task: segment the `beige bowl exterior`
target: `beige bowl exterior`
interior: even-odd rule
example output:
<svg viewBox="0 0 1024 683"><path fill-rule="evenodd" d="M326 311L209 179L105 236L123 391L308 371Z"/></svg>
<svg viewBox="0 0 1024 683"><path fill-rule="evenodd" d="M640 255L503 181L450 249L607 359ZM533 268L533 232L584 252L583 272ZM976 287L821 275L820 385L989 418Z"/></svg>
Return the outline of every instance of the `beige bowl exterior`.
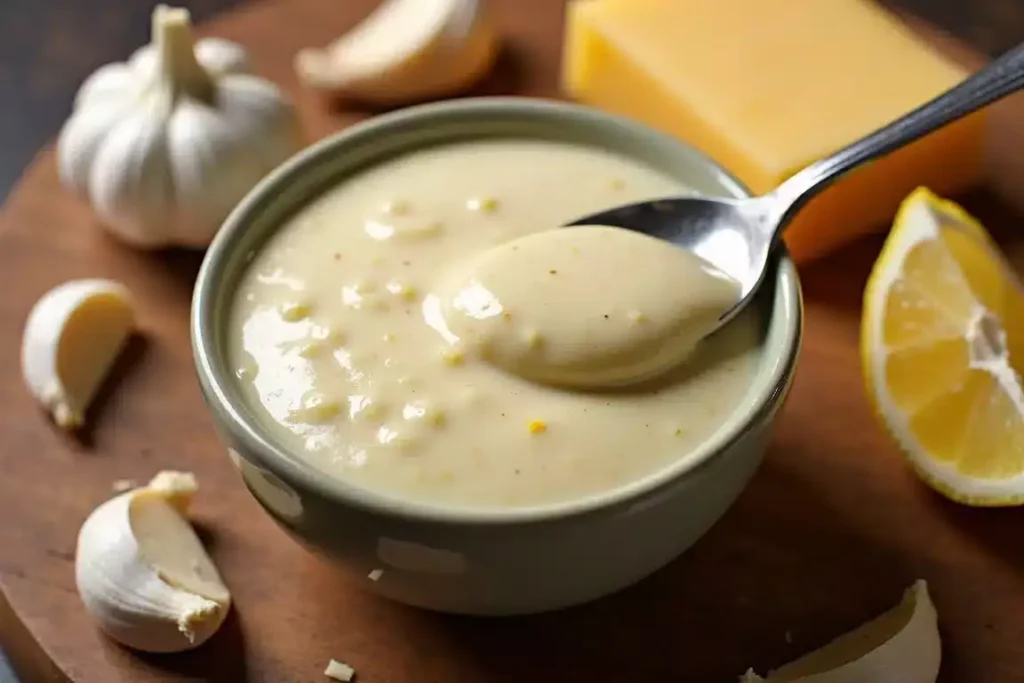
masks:
<svg viewBox="0 0 1024 683"><path fill-rule="evenodd" d="M567 503L515 510L446 509L391 498L327 477L271 441L241 396L226 360L224 340L228 313L239 278L254 254L291 213L342 179L377 161L426 145L489 136L526 136L598 146L635 157L710 195L746 196L746 191L722 169L691 148L641 125L582 106L519 98L479 98L413 107L354 126L304 150L262 181L232 213L206 255L195 289L191 322L194 357L202 390L231 456L253 496L290 536L312 551L326 557L369 590L404 603L440 611L484 615L535 613L585 602L627 587L671 561L700 538L728 509L754 473L763 457L772 423L792 381L802 333L802 308L795 266L781 249L757 303L765 320L764 354L748 394L719 431L695 452L647 478L606 493Z"/></svg>

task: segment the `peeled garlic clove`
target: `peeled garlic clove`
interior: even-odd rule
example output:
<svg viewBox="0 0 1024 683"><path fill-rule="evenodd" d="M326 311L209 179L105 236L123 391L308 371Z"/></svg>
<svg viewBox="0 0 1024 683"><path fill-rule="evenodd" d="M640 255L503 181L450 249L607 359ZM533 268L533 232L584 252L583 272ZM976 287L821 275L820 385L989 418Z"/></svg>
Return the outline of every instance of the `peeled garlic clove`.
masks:
<svg viewBox="0 0 1024 683"><path fill-rule="evenodd" d="M23 377L31 393L51 414L58 425L68 429L80 426L84 420L84 413L134 328L134 317L127 288L111 280L88 279L69 281L51 290L37 301L30 313L23 334L21 361Z"/></svg>
<svg viewBox="0 0 1024 683"><path fill-rule="evenodd" d="M187 514L188 508L194 495L199 488L195 476L190 472L168 471L161 471L148 483L147 488L157 491L174 507L183 515Z"/></svg>
<svg viewBox="0 0 1024 683"><path fill-rule="evenodd" d="M160 473L149 486L119 495L98 506L85 521L79 533L75 563L77 588L87 610L103 631L123 645L146 652L178 652L199 646L217 631L230 609L231 597L217 570L183 513L188 501L188 475L184 473Z"/></svg>
<svg viewBox="0 0 1024 683"><path fill-rule="evenodd" d="M919 579L906 593L898 606L823 647L782 667L764 679L749 670L740 683L934 683L938 676L941 660L941 642L937 624L937 614L929 595L926 582Z"/></svg>
<svg viewBox="0 0 1024 683"><path fill-rule="evenodd" d="M450 94L469 86L483 76L493 64L498 48L497 31L487 15L482 0L387 0L360 24L324 49L304 49L296 55L295 66L300 81L309 87L348 96L372 104L389 105Z"/></svg>

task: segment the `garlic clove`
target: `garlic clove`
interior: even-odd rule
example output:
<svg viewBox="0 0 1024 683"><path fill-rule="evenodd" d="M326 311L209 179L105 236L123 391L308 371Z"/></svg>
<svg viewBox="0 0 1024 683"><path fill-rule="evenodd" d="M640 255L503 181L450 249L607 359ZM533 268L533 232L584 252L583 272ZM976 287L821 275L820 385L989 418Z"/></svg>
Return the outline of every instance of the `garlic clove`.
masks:
<svg viewBox="0 0 1024 683"><path fill-rule="evenodd" d="M93 157L88 189L95 210L110 231L129 245L139 248L155 248L165 244L166 236L172 233L171 226L174 214L173 184L165 122L156 117L151 108L138 107L121 116L117 124L105 137ZM109 172L96 172L96 169L109 169Z"/></svg>
<svg viewBox="0 0 1024 683"><path fill-rule="evenodd" d="M174 178L174 202L177 207L177 220L164 230L175 237L175 243L185 246L204 247L210 240L209 224L201 217L215 215L226 216L256 182L255 169L271 170L299 146L297 128L293 124L293 110L279 98L276 88L264 79L237 74L218 94L219 113L215 114L199 103L184 101L178 104L174 116L169 119L164 130ZM205 133L207 145L196 149L195 138L197 129ZM261 130L258 144L242 144L243 139ZM210 187L210 178L216 178L216 189ZM125 227L137 225L138 221L128 220ZM178 154L175 150L191 150L190 154ZM136 191L128 190L130 196Z"/></svg>
<svg viewBox="0 0 1024 683"><path fill-rule="evenodd" d="M123 100L122 104L127 104L135 94L131 90L135 78L130 67L122 63L114 63L102 66L90 75L82 84L76 94L74 102L74 107L86 106L94 102L115 98Z"/></svg>
<svg viewBox="0 0 1024 683"><path fill-rule="evenodd" d="M79 534L76 556L76 584L86 608L104 632L127 647L149 652L177 652L199 646L217 631L230 609L231 597L218 572L192 528L167 492L152 485L122 494L98 506L85 521ZM190 481L185 473L168 473L153 480L168 485L171 490L187 488Z"/></svg>
<svg viewBox="0 0 1024 683"><path fill-rule="evenodd" d="M57 145L62 152L58 157L58 172L63 185L80 194L87 193L89 186L89 180L92 175L93 163L97 153L105 139L106 132L124 117L131 105L124 98L117 96L109 96L104 92L108 85L98 84L93 86L93 92L78 95L84 100L88 101L89 116L71 117L59 133Z"/></svg>
<svg viewBox="0 0 1024 683"><path fill-rule="evenodd" d="M907 590L900 604L873 620L842 636L823 647L782 667L764 679L749 670L740 683L934 683L938 676L941 660L941 642L937 624L937 613L930 598L926 582L921 579Z"/></svg>
<svg viewBox="0 0 1024 683"><path fill-rule="evenodd" d="M188 522L174 505L160 491L147 488L136 493L132 498L129 509L129 522L140 553L145 560L167 584L221 604L230 601L230 595L219 574Z"/></svg>
<svg viewBox="0 0 1024 683"><path fill-rule="evenodd" d="M69 281L52 289L37 301L30 313L24 329L21 356L22 371L25 382L33 396L49 411L58 425L64 428L74 428L83 424L85 412L134 328L134 315L127 289L119 283L110 280L89 279Z"/></svg>
<svg viewBox="0 0 1024 683"><path fill-rule="evenodd" d="M227 74L241 74L249 72L250 68L247 53L239 44L221 38L205 38L196 43L195 50L197 59L204 68L216 77Z"/></svg>
<svg viewBox="0 0 1024 683"><path fill-rule="evenodd" d="M369 103L388 105L451 94L479 80L492 66L498 50L498 34L484 7L483 0L386 0L360 24L325 48L301 50L295 58L295 67L299 80L309 87L340 94Z"/></svg>
<svg viewBox="0 0 1024 683"><path fill-rule="evenodd" d="M160 471L147 485L147 488L158 492L175 508L183 515L187 514L191 502L198 489L198 485L194 474L188 472L170 471Z"/></svg>

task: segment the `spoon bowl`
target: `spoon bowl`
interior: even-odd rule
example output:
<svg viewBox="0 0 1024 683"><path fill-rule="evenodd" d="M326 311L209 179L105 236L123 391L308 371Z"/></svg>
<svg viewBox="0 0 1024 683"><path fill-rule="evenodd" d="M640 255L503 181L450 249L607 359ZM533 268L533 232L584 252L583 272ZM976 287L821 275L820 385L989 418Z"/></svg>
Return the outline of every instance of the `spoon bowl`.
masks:
<svg viewBox="0 0 1024 683"><path fill-rule="evenodd" d="M771 225L772 195L749 199L711 198L698 196L662 199L625 205L583 217L567 225L603 225L639 231L670 242L690 251L714 266L739 284L739 298L737 304L720 316L719 327L741 311L758 289L767 271L768 260L774 245Z"/></svg>
<svg viewBox="0 0 1024 683"><path fill-rule="evenodd" d="M621 206L573 220L569 225L604 225L637 231L666 240L692 252L735 280L740 286L739 302L720 316L718 328L734 318L751 300L765 277L769 256L792 218L808 201L845 174L868 162L885 155L1024 87L1024 48L1023 44L1010 50L986 67L936 98L852 144L796 173L769 194L748 199L724 199L705 197L667 198Z"/></svg>

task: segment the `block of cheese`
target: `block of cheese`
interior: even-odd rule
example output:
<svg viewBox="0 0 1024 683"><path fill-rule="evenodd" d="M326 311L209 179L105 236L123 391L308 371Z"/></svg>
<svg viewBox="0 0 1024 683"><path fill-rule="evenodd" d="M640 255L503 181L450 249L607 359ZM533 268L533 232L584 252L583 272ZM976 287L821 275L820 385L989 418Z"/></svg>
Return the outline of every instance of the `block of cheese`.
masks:
<svg viewBox="0 0 1024 683"><path fill-rule="evenodd" d="M967 73L871 0L577 0L568 5L562 76L564 89L577 100L642 121L687 141L726 167L755 193L769 191L802 167L840 148L905 113L962 80ZM978 113L846 176L805 208L786 232L787 244L798 261L820 256L891 219L901 199L917 186L926 185L942 195L955 194L979 180L983 170L983 112Z"/></svg>

